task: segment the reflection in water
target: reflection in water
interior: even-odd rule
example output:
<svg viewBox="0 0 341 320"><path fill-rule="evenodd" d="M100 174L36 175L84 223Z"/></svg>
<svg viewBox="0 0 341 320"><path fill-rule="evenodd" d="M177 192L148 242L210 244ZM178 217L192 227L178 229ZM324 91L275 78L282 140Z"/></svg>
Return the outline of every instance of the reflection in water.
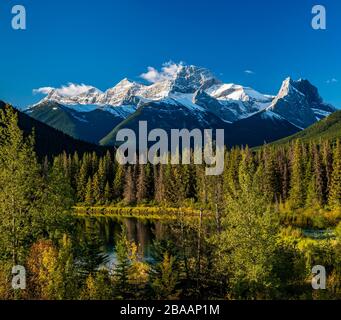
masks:
<svg viewBox="0 0 341 320"><path fill-rule="evenodd" d="M81 239L86 236L89 232L94 232L100 238L104 245L102 249L109 257L108 267L112 267L116 260L115 253L115 245L121 235L123 228L126 230L128 240L136 242L139 246L139 254L146 260L151 259L151 248L154 240L162 240L167 232L167 222L133 218L108 217L104 216L102 217L82 217L78 218L78 237Z"/></svg>

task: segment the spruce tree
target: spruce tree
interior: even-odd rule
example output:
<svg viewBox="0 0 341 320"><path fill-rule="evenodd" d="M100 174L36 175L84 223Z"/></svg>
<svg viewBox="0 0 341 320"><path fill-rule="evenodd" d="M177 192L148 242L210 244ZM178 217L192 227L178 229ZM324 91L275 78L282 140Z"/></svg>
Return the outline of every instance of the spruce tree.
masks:
<svg viewBox="0 0 341 320"><path fill-rule="evenodd" d="M328 199L329 187L331 184L331 177L333 169L333 153L331 149L330 140L329 142L328 140L323 142L322 147L322 159L325 170L324 184L325 184L327 189L325 197Z"/></svg>
<svg viewBox="0 0 341 320"><path fill-rule="evenodd" d="M77 176L77 195L78 201L85 201L85 196L87 191L86 189L88 181L90 174L90 162L87 154L84 154L82 159L80 168L79 173Z"/></svg>
<svg viewBox="0 0 341 320"><path fill-rule="evenodd" d="M111 202L112 198L112 194L109 182L106 182L105 188L104 191L104 200L106 203L107 204Z"/></svg>
<svg viewBox="0 0 341 320"><path fill-rule="evenodd" d="M117 262L114 271L115 287L116 299L125 299L129 295L130 289L129 282L128 284L129 269L131 265L129 257L129 242L126 236L125 230L122 230L121 236L117 243L115 248L116 250Z"/></svg>
<svg viewBox="0 0 341 320"><path fill-rule="evenodd" d="M93 199L96 204L101 204L102 202L102 191L104 188L102 190L101 185L99 174L100 173L96 173L93 178L92 185L92 193Z"/></svg>
<svg viewBox="0 0 341 320"><path fill-rule="evenodd" d="M148 200L148 183L146 169L146 165L139 164L139 172L137 184L137 192L136 196L138 204L139 203L143 203L143 202Z"/></svg>
<svg viewBox="0 0 341 320"><path fill-rule="evenodd" d="M126 173L124 191L124 202L128 205L135 204L136 200L136 190L134 172L134 168L131 166L129 166Z"/></svg>
<svg viewBox="0 0 341 320"><path fill-rule="evenodd" d="M313 162L312 167L312 173L310 177L310 181L308 186L307 199L307 205L315 207L322 207L324 203L325 199L325 195L326 189L324 177L325 177L325 173L323 169L322 161L320 153L316 144L312 145L312 157Z"/></svg>
<svg viewBox="0 0 341 320"><path fill-rule="evenodd" d="M91 177L89 177L86 185L85 194L85 203L88 205L92 205L94 204L93 193L93 187Z"/></svg>
<svg viewBox="0 0 341 320"><path fill-rule="evenodd" d="M180 291L181 290L177 290L177 286L179 283L179 275L175 267L175 257L170 256L168 252L164 253L163 261L153 266L151 273L151 286L153 290L154 297L159 300L168 300L178 298Z"/></svg>
<svg viewBox="0 0 341 320"><path fill-rule="evenodd" d="M124 189L125 171L126 171L124 166L119 164L117 164L115 176L113 184L113 191L114 197L116 201L122 200L123 196Z"/></svg>
<svg viewBox="0 0 341 320"><path fill-rule="evenodd" d="M341 149L340 140L338 139L334 148L333 157L333 168L331 176L331 180L329 188L329 206L336 209L341 207Z"/></svg>
<svg viewBox="0 0 341 320"><path fill-rule="evenodd" d="M155 199L157 203L162 204L165 202L165 181L164 170L165 166L161 164L159 165L154 167L154 185L155 195Z"/></svg>
<svg viewBox="0 0 341 320"><path fill-rule="evenodd" d="M305 171L303 155L303 148L300 140L296 140L293 147L293 151L291 164L292 170L290 186L291 186L289 200L291 208L294 209L302 208L304 206L305 202L306 189L305 186Z"/></svg>

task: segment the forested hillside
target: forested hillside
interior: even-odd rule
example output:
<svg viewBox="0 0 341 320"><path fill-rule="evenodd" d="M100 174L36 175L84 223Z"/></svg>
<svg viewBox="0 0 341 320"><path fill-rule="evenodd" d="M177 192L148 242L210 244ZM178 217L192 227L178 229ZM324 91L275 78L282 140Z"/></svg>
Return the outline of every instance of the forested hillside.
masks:
<svg viewBox="0 0 341 320"><path fill-rule="evenodd" d="M41 122L34 119L22 112L13 108L13 109L18 115L18 125L27 137L34 129L35 139L35 149L39 157L58 155L64 151L68 153L73 153L77 151L80 155L86 152L90 152L94 151L98 154L105 154L105 149L101 147L79 140L73 138ZM4 108L6 104L0 100L0 109Z"/></svg>
<svg viewBox="0 0 341 320"><path fill-rule="evenodd" d="M292 141L296 139L300 139L305 142L310 141L316 141L314 142L322 141L327 139L332 140L341 139L341 111L336 111L326 118L314 124L308 128L294 135L280 140L273 144L283 144Z"/></svg>

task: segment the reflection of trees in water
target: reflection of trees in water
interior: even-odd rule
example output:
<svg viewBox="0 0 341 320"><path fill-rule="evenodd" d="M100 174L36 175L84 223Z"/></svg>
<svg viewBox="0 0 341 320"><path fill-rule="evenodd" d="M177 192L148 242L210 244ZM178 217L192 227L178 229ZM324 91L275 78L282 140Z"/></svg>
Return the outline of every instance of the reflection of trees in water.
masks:
<svg viewBox="0 0 341 320"><path fill-rule="evenodd" d="M77 226L78 226L78 237L81 239L85 237L89 230L95 230L98 235L102 240L105 246L104 250L112 254L115 250L115 244L121 235L122 229L126 229L128 240L136 242L139 246L139 252L144 258L149 258L151 254L151 248L154 240L161 240L167 235L167 224L163 222L143 219L131 218L103 217L89 217L79 218Z"/></svg>
<svg viewBox="0 0 341 320"><path fill-rule="evenodd" d="M139 246L139 252L140 256L147 260L153 260L153 245L154 241L168 240L172 244L169 252L178 252L185 261L187 256L192 256L197 245L195 226L197 221L190 221L179 219L169 221L165 220L152 220L133 218L125 218L102 216L104 217L89 217L79 218L77 226L79 240L84 239L91 230L97 234L103 242L103 252L109 256L109 260L108 265L112 265L116 260L115 247L118 240L120 239L123 229L126 230L128 240L136 242Z"/></svg>

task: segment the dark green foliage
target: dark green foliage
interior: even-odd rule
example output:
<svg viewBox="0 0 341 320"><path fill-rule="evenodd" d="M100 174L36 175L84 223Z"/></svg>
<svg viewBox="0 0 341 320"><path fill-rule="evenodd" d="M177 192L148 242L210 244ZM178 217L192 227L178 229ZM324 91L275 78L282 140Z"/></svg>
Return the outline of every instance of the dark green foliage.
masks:
<svg viewBox="0 0 341 320"><path fill-rule="evenodd" d="M73 138L68 135L45 124L11 107L10 107L18 116L18 123L20 128L23 132L25 137L29 136L34 128L35 132L35 150L38 157L42 159L46 156L52 157L60 154L65 151L67 154L71 154L77 151L80 155L89 152L96 151L99 155L105 154L107 149L79 140ZM6 104L0 101L0 109L4 108Z"/></svg>
<svg viewBox="0 0 341 320"><path fill-rule="evenodd" d="M323 141L329 140L330 141L334 141L341 138L341 111L336 111L328 117L314 124L310 127L292 136L285 138L274 143L276 145L282 145L287 143L292 142L297 139L299 139L304 142L308 142L312 141L316 143Z"/></svg>
<svg viewBox="0 0 341 320"><path fill-rule="evenodd" d="M6 107L0 111L0 218L1 222L0 227L0 247L1 258L5 259L11 257L14 263L23 262L24 254L31 244L40 236L55 236L58 232L63 230L70 220L69 210L72 203L71 189L67 180L63 175L60 163L56 160L51 170L46 167L44 173L36 158L33 136L25 138L22 131L18 127L18 115L12 108Z"/></svg>

